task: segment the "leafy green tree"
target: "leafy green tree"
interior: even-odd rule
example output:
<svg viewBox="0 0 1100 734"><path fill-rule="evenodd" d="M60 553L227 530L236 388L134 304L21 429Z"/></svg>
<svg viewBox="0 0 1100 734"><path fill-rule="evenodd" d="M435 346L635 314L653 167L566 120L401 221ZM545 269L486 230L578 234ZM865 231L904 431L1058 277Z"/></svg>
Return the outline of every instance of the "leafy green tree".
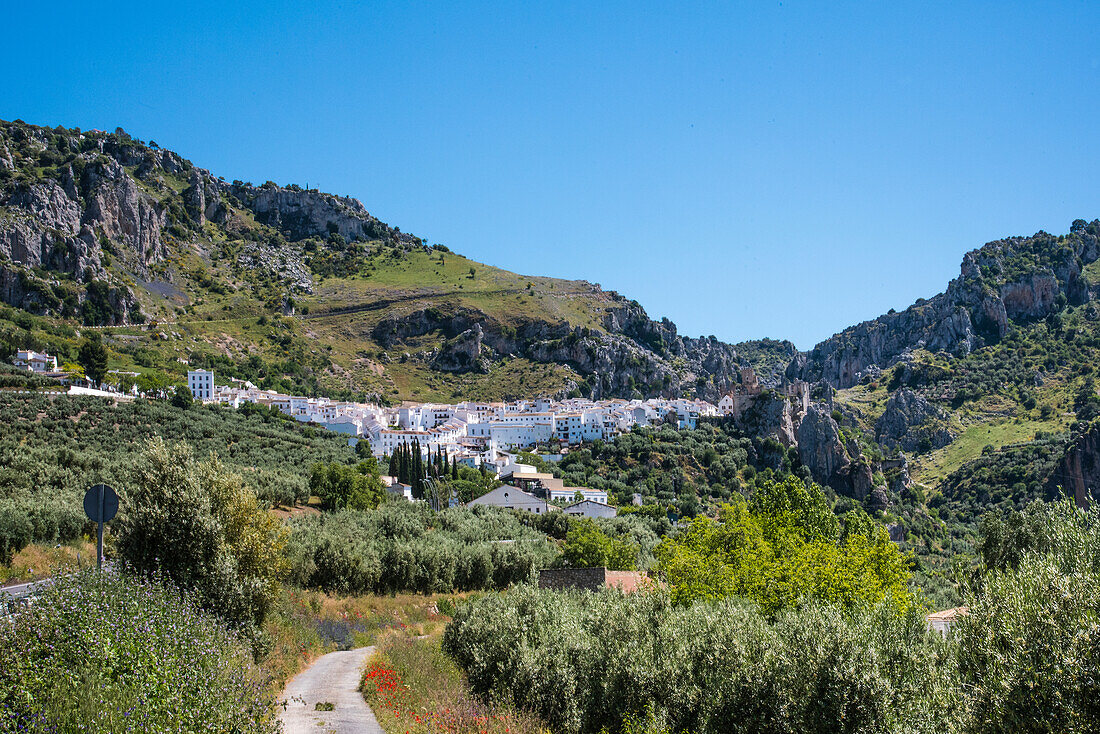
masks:
<svg viewBox="0 0 1100 734"><path fill-rule="evenodd" d="M581 519L573 523L567 535L563 548L563 558L572 567L605 567L611 570L633 570L636 566L639 548L631 542L612 538L607 535L590 519Z"/></svg>
<svg viewBox="0 0 1100 734"><path fill-rule="evenodd" d="M177 386L173 392L171 402L173 406L183 409L188 409L195 403L194 399L189 389L185 387Z"/></svg>
<svg viewBox="0 0 1100 734"><path fill-rule="evenodd" d="M687 604L699 599L712 601L728 597L741 597L757 601L767 613L798 607L811 598L849 607L886 601L904 610L915 604L907 583L910 575L908 558L890 541L886 531L861 512L847 515L844 535L820 487L790 477L780 482L766 481L759 486L750 506L738 497L721 509L717 521L702 516L693 520L687 531L662 541L655 552L675 602Z"/></svg>
<svg viewBox="0 0 1100 734"><path fill-rule="evenodd" d="M952 636L957 639L959 672L967 695L967 731L999 733L1020 732L1095 732L1100 710L1100 573L1064 573L1057 555L1027 554L1015 569L995 572L985 579L983 591L970 606L970 615L960 621Z"/></svg>
<svg viewBox="0 0 1100 734"><path fill-rule="evenodd" d="M324 509L329 510L364 510L376 508L384 497L385 492L381 482L377 461L371 460L361 462L356 468L337 463L327 464L318 463L313 466L310 477L311 492L320 498Z"/></svg>
<svg viewBox="0 0 1100 734"><path fill-rule="evenodd" d="M107 372L108 362L108 353L99 333L93 332L85 341L78 352L78 362L83 368L87 378L96 384L101 383Z"/></svg>
<svg viewBox="0 0 1100 734"><path fill-rule="evenodd" d="M253 631L258 629L288 568L284 553L287 535L279 521L268 513L239 475L231 472L213 455L206 461L196 462L187 444L166 444L159 436L151 440L135 471L135 482L125 495L118 528L117 552L126 566L142 574L162 573L180 587L193 590L203 607L231 623Z"/></svg>
<svg viewBox="0 0 1100 734"><path fill-rule="evenodd" d="M22 509L14 506L0 506L0 565L10 565L15 554L19 552L32 541L34 534L34 525Z"/></svg>

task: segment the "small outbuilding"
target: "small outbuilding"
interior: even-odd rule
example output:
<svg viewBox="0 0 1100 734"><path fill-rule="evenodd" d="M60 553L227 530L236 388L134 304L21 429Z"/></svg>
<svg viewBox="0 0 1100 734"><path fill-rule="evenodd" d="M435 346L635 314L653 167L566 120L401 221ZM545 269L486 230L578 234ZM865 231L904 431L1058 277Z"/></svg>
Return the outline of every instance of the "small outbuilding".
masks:
<svg viewBox="0 0 1100 734"><path fill-rule="evenodd" d="M593 518L613 518L617 516L617 508L607 504L593 500L586 499L568 506L564 508L564 512L571 515Z"/></svg>

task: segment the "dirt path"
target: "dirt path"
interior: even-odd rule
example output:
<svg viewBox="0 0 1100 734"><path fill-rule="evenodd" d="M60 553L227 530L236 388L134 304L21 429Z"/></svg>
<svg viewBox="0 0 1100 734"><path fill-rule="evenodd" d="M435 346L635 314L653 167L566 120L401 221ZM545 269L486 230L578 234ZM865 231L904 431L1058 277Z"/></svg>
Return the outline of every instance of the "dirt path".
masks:
<svg viewBox="0 0 1100 734"><path fill-rule="evenodd" d="M384 734L358 688L365 662L374 651L373 646L353 650L334 652L320 657L308 668L288 682L282 698L287 701L286 709L279 714L286 734L342 734L347 733ZM320 704L333 703L332 711L319 711L316 706Z"/></svg>

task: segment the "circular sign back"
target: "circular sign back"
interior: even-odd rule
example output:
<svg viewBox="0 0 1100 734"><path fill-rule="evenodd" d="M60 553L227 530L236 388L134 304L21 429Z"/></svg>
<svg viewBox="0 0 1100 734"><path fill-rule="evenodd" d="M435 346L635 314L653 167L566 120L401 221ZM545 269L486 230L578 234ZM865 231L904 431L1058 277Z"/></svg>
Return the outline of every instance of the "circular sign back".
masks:
<svg viewBox="0 0 1100 734"><path fill-rule="evenodd" d="M85 495L83 504L85 512L89 519L95 522L107 522L116 516L119 506L119 497L113 488L104 484L97 484L89 489Z"/></svg>

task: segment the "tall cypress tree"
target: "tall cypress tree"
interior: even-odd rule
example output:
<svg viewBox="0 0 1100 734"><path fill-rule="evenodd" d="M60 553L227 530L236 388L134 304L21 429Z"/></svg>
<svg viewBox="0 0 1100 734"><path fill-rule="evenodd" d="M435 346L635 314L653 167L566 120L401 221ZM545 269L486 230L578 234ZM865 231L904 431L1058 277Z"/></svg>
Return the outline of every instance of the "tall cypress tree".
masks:
<svg viewBox="0 0 1100 734"><path fill-rule="evenodd" d="M412 482L411 480L413 497L420 500L423 496L423 482L424 472L423 459L420 445L418 439L414 439L412 450L411 464Z"/></svg>
<svg viewBox="0 0 1100 734"><path fill-rule="evenodd" d="M459 478L459 472L458 468L457 457L452 458L451 479L457 481Z"/></svg>

